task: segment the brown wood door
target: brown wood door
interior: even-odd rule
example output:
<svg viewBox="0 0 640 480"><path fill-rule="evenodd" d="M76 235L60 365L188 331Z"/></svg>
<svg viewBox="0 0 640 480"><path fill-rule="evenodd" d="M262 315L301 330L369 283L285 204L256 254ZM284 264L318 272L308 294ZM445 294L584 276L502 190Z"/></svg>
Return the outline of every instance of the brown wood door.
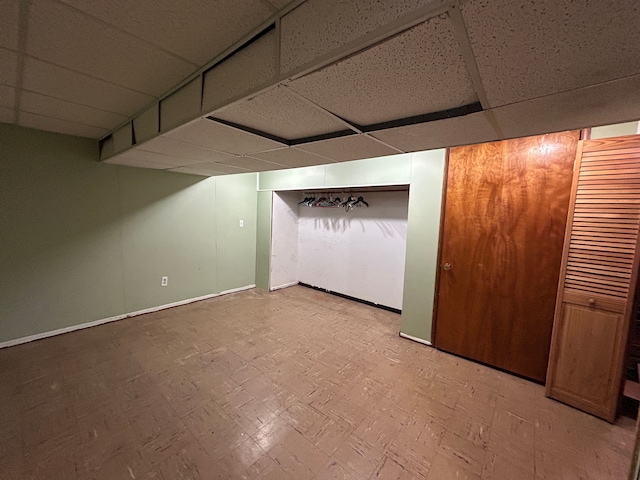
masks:
<svg viewBox="0 0 640 480"><path fill-rule="evenodd" d="M576 167L579 173L574 180L559 286L547 380L547 395L612 422L615 418L622 377L623 362L637 276L638 262L637 248L640 223L640 138L635 136L581 142Z"/></svg>
<svg viewBox="0 0 640 480"><path fill-rule="evenodd" d="M435 344L438 348L544 382L547 367L557 287L562 257L563 243L579 132L575 131L454 148L450 150L442 237L436 321Z"/></svg>

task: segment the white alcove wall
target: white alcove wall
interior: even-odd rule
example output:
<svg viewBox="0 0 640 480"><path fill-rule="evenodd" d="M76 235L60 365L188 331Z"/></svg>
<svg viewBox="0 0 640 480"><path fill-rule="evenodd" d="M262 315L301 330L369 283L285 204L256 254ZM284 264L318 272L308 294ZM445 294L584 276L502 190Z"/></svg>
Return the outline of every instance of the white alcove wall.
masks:
<svg viewBox="0 0 640 480"><path fill-rule="evenodd" d="M270 289L274 290L297 284L298 280L297 272L298 258L298 203L300 199L300 192L273 192L272 215L272 239L270 269Z"/></svg>
<svg viewBox="0 0 640 480"><path fill-rule="evenodd" d="M408 190L397 191L383 191L355 192L356 197L362 195L371 207L356 208L348 212L341 208L329 208L307 207L298 205L305 195L299 192L274 192L272 224L271 290L299 282L396 309L402 309L402 303L406 246L408 203Z"/></svg>

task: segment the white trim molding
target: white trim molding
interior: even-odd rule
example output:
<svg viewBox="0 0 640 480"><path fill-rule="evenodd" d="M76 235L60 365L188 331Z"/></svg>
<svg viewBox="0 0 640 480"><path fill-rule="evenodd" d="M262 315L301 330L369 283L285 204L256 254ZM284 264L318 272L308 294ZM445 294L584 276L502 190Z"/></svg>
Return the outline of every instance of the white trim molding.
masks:
<svg viewBox="0 0 640 480"><path fill-rule="evenodd" d="M300 283L297 281L293 282L292 282L270 288L270 291L275 291L281 289L287 288L293 286L297 285Z"/></svg>
<svg viewBox="0 0 640 480"><path fill-rule="evenodd" d="M70 326L54 330L40 333L3 342L0 342L0 349L9 347L70 332L100 325L124 319L158 311L188 304L212 298L255 288L255 284L224 291L223 292L196 297L137 311L84 323Z"/></svg>
<svg viewBox="0 0 640 480"><path fill-rule="evenodd" d="M428 346L433 346L431 342L417 337L406 334L402 332L399 332L399 336Z"/></svg>

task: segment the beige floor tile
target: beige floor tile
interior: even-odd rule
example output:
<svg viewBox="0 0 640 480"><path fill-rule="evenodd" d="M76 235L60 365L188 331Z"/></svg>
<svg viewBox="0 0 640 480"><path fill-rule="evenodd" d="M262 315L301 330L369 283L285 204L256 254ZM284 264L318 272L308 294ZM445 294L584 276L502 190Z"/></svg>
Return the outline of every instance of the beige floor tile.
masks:
<svg viewBox="0 0 640 480"><path fill-rule="evenodd" d="M635 436L635 420L622 417L613 425L545 397L542 386L398 337L399 315L298 286L270 293L250 290L0 350L0 469L4 478L173 480L180 478L227 479L413 479L618 480L626 477Z"/></svg>

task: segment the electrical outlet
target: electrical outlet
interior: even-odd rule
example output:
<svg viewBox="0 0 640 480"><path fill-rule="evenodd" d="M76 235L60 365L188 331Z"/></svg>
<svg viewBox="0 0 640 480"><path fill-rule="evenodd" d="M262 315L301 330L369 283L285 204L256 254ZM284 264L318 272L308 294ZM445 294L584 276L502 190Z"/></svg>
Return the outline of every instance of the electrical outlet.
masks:
<svg viewBox="0 0 640 480"><path fill-rule="evenodd" d="M164 287L168 285L168 278L167 276L163 276L162 278L161 276L161 286Z"/></svg>
<svg viewBox="0 0 640 480"><path fill-rule="evenodd" d="M244 226L244 222L241 218L241 220L239 220L239 226L242 227Z"/></svg>

